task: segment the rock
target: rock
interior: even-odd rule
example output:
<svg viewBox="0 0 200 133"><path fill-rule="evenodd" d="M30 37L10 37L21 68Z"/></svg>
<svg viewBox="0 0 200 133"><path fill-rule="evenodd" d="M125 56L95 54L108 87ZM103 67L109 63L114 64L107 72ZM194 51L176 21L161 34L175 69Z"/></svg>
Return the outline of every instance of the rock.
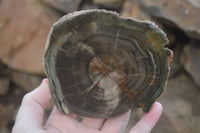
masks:
<svg viewBox="0 0 200 133"><path fill-rule="evenodd" d="M9 90L10 84L9 73L10 75L10 69L4 64L0 61L0 96L3 96L7 94Z"/></svg>
<svg viewBox="0 0 200 133"><path fill-rule="evenodd" d="M27 92L28 92L40 85L41 82L43 78L41 76L30 74L25 73L17 71L12 71L11 76L11 81L17 85L18 86L22 88Z"/></svg>
<svg viewBox="0 0 200 133"><path fill-rule="evenodd" d="M56 9L62 12L66 13L73 12L77 10L78 10L80 4L82 0L43 0L44 2Z"/></svg>
<svg viewBox="0 0 200 133"><path fill-rule="evenodd" d="M147 12L158 18L164 23L173 27L175 26L181 29L187 33L190 37L200 39L200 14L199 16L200 8L200 1L198 0L178 0L174 1L170 0L138 0L141 6L145 8Z"/></svg>
<svg viewBox="0 0 200 133"><path fill-rule="evenodd" d="M9 73L10 75L10 70L5 64L0 61L0 78L4 77L8 77Z"/></svg>
<svg viewBox="0 0 200 133"><path fill-rule="evenodd" d="M25 93L22 89L16 88L17 87L13 84L11 84L10 87L9 93L5 96L0 96L0 132L3 133L11 133L11 130L14 124L14 119L15 121L16 114L21 103L21 101Z"/></svg>
<svg viewBox="0 0 200 133"><path fill-rule="evenodd" d="M11 129L9 128L8 127L11 121L13 121L12 115L15 111L14 105L13 104L9 104L5 105L1 103L0 104L0 121L1 119L0 126L0 132L3 133L7 133L11 132Z"/></svg>
<svg viewBox="0 0 200 133"><path fill-rule="evenodd" d="M164 123L160 123L154 128L156 129L151 132L153 132L157 129L158 131L154 133L160 133L160 132L164 133L168 133L172 130L170 128L173 128L173 132L176 133L196 133L200 131L200 103L200 93L199 89L189 77L184 74L180 74L180 75L173 79L169 80L167 87L163 96L159 99L161 103L162 103L164 108L163 109L164 113L163 114L168 118L164 120L161 121ZM167 123L171 123L168 127L168 129L164 132L160 127L159 129L159 124L161 124L167 126ZM170 125L174 125L172 126L170 127Z"/></svg>
<svg viewBox="0 0 200 133"><path fill-rule="evenodd" d="M176 40L176 33L173 33L175 32L171 29L167 27L163 26L162 30L165 32L169 41L169 44L166 46L170 46L168 47L175 45L177 43Z"/></svg>
<svg viewBox="0 0 200 133"><path fill-rule="evenodd" d="M47 36L51 26L60 16L56 12L51 9L47 7L39 0L20 0L16 1L10 0L5 0L1 2L0 11L0 43L1 41L0 50L0 59L5 63L11 68L31 73L43 74L43 68L42 59Z"/></svg>
<svg viewBox="0 0 200 133"><path fill-rule="evenodd" d="M178 43L174 46L176 47L173 49L173 59L170 65L170 73L169 78L171 78L175 77L178 73L179 71L180 73L181 67L180 59L181 51L181 45L182 44Z"/></svg>
<svg viewBox="0 0 200 133"><path fill-rule="evenodd" d="M122 3L122 0L93 0L93 4L96 5L98 5L104 8L113 9L119 9Z"/></svg>
<svg viewBox="0 0 200 133"><path fill-rule="evenodd" d="M200 87L200 42L191 42L191 44L185 46L183 52L181 56L181 62L186 71L191 75L197 85Z"/></svg>
<svg viewBox="0 0 200 133"><path fill-rule="evenodd" d="M200 130L200 99L200 93L199 89L189 77L182 73L173 79L169 79L164 94L157 100L162 103L163 107L163 113L160 119L154 128L153 127L152 133L198 133ZM128 133L129 129L135 125L137 121L131 120L134 119L138 120L140 119L142 115L141 111L140 109L140 113L132 114L132 117L130 118L130 122L128 125L125 133Z"/></svg>
<svg viewBox="0 0 200 133"><path fill-rule="evenodd" d="M2 127L6 125L6 120L5 119L6 113L5 108L0 102L0 121L1 119L0 127Z"/></svg>
<svg viewBox="0 0 200 133"><path fill-rule="evenodd" d="M151 20L151 19L150 15L145 12L142 10L137 2L137 0L126 0L123 5L122 11L121 15L124 17L130 17L141 20Z"/></svg>
<svg viewBox="0 0 200 133"><path fill-rule="evenodd" d="M161 23L157 20L156 19L151 17L150 14L149 14L142 9L139 5L137 1L138 0L126 0L123 5L122 11L121 15L124 17L131 17L136 19L148 21L152 21L158 25L158 27L162 29L166 34L169 40L169 42L168 46L170 46L174 44L176 38L175 35L172 30L166 27L163 27L162 23Z"/></svg>
<svg viewBox="0 0 200 133"><path fill-rule="evenodd" d="M0 96L5 95L6 95L9 90L9 86L10 82L9 78L0 78Z"/></svg>
<svg viewBox="0 0 200 133"><path fill-rule="evenodd" d="M0 132L3 133L10 133L10 131L5 127L1 128L0 127Z"/></svg>
<svg viewBox="0 0 200 133"><path fill-rule="evenodd" d="M101 8L97 5L95 5L88 3L83 3L80 8L80 10L84 10L93 9L98 9Z"/></svg>

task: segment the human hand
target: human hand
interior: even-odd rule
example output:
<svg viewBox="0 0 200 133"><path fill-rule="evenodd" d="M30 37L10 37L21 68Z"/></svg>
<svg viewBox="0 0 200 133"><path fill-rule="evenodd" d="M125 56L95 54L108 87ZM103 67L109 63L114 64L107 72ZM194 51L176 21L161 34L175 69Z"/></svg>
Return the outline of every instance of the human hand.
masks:
<svg viewBox="0 0 200 133"><path fill-rule="evenodd" d="M48 85L48 80L44 79L39 87L24 96L22 103L17 115L15 124L12 130L12 133L122 133L127 125L130 115L130 110L124 114L120 116L113 118L108 119L96 118L91 118L83 117L82 122L79 122L75 119L76 115L71 114L67 115L59 112L56 107L54 107L44 127L43 124L43 120L44 110L50 102L51 98L51 94ZM160 116L162 112L162 105L156 101L149 113L145 113L141 119L128 133L149 133L156 123Z"/></svg>

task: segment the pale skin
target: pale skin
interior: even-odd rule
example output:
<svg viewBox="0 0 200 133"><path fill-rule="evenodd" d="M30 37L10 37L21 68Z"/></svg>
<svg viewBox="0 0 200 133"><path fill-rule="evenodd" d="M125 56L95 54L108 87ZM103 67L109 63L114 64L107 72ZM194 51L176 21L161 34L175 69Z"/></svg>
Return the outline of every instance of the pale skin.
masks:
<svg viewBox="0 0 200 133"><path fill-rule="evenodd" d="M39 87L38 87L29 93L24 96L22 103L17 115L15 124L12 130L12 133L123 133L124 130L128 122L130 115L130 111L125 113L120 116L108 119L96 118L91 118L83 117L82 122L79 122L75 119L76 115L72 114L63 114L58 111L56 107L54 107L45 125L43 125L43 120L44 110L47 106L52 98L51 95L50 90L48 86L48 80L44 79ZM156 101L151 108L150 112L144 114L138 123L132 127L129 133L149 133L157 122L161 115L162 111L162 105Z"/></svg>

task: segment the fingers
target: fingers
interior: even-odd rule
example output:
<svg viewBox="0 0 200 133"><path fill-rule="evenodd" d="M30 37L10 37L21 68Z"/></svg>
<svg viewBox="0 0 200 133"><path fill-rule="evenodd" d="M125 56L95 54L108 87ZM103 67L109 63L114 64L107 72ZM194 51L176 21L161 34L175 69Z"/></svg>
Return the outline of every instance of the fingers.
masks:
<svg viewBox="0 0 200 133"><path fill-rule="evenodd" d="M130 111L131 113L130 109L129 111L122 115L114 118L108 119L105 123L102 128L102 133L123 133L123 132L125 128L128 123L130 115Z"/></svg>
<svg viewBox="0 0 200 133"><path fill-rule="evenodd" d="M150 112L146 113L136 125L131 129L129 133L149 133L152 129L160 117L162 113L162 106L159 102L155 102L153 105L152 110L151 108Z"/></svg>
<svg viewBox="0 0 200 133"><path fill-rule="evenodd" d="M56 107L55 106L45 126L45 130L48 131L53 130L57 132L61 132L74 133L99 133L99 131L97 129L86 126L85 125L81 123L76 120L75 119L76 115L73 114L72 116L71 114L69 115L60 113Z"/></svg>
<svg viewBox="0 0 200 133"><path fill-rule="evenodd" d="M35 128L42 128L44 109L49 103L51 98L51 96L50 91L48 85L48 80L46 79L44 79L39 87L34 90L31 92L25 95L22 101L22 103L17 115L15 124L14 129L19 128L23 128L23 131L26 131L26 129Z"/></svg>

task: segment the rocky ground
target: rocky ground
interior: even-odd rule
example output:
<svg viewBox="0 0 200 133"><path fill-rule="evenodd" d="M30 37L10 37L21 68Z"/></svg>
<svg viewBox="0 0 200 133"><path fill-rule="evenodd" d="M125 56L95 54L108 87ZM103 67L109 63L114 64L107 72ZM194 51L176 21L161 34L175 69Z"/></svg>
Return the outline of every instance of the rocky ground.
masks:
<svg viewBox="0 0 200 133"><path fill-rule="evenodd" d="M149 20L155 22L159 27L165 31L170 42L168 47L174 51L174 58L171 67L171 73L165 90L158 100L163 104L164 110L160 120L151 133L189 133L196 133L200 132L200 48L200 18L199 14L200 10L200 4L199 0L179 0L175 1L169 0L87 0L75 0L71 2L55 3L54 0L0 0L0 133L9 133L14 123L16 114L23 96L40 84L41 80L45 77L42 61L46 39L51 26L57 20L64 14L78 10L91 9L104 9L116 11L125 17L131 17L142 20ZM132 111L132 116L126 131L136 123L143 113L140 109ZM47 110L47 116L51 109L51 105ZM66 4L65 8L62 7Z"/></svg>
<svg viewBox="0 0 200 133"><path fill-rule="evenodd" d="M199 88L194 82L188 74L184 72L180 72L175 78L171 79L169 79L168 84L165 90L162 95L158 100L158 101L162 103L163 107L163 113L160 120L152 131L152 133L197 133L200 131L200 127L198 126L200 123L200 90ZM136 112L132 111L132 120L131 118L128 128L127 126L127 130L138 121L142 114L143 114L141 110L137 110Z"/></svg>

